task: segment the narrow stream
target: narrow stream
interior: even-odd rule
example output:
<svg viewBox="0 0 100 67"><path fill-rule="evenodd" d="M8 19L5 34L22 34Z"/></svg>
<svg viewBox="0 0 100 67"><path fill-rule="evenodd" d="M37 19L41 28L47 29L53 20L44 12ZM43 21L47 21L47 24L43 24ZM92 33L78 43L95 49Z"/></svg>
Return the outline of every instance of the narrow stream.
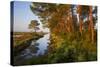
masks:
<svg viewBox="0 0 100 67"><path fill-rule="evenodd" d="M39 39L38 41L37 39L37 43L39 43L38 47L39 49L37 53L37 55L41 54L42 56L45 52L46 49L47 51L48 44L50 41L49 40L50 34L46 34L45 36L44 34L44 37Z"/></svg>
<svg viewBox="0 0 100 67"><path fill-rule="evenodd" d="M18 61L32 58L32 57L40 55L44 55L46 50L47 50L48 44L50 41L49 42L50 33L46 34L45 33L44 37L41 38L37 40L33 40L31 43L30 45L29 43L30 46L23 50L20 54L16 56L16 61Z"/></svg>

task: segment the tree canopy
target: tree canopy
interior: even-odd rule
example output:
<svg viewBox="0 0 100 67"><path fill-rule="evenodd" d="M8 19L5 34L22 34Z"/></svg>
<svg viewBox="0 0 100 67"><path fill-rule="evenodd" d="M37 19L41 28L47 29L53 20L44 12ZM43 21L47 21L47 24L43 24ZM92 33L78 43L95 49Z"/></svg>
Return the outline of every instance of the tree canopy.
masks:
<svg viewBox="0 0 100 67"><path fill-rule="evenodd" d="M37 20L31 20L30 24L29 25L29 29L34 29L36 33L36 30L39 30L39 27L37 27L39 24Z"/></svg>

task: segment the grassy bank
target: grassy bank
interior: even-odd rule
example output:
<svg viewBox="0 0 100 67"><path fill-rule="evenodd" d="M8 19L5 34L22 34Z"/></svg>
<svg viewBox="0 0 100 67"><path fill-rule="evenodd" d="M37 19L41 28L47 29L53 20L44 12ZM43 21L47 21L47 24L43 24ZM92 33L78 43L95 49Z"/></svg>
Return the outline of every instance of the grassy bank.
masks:
<svg viewBox="0 0 100 67"><path fill-rule="evenodd" d="M37 33L32 32L34 33L26 32L14 32L13 37L13 42L14 40L13 46L15 47L21 45L22 43L27 41L31 39L37 39L41 37L43 37L44 33L39 33L41 32Z"/></svg>

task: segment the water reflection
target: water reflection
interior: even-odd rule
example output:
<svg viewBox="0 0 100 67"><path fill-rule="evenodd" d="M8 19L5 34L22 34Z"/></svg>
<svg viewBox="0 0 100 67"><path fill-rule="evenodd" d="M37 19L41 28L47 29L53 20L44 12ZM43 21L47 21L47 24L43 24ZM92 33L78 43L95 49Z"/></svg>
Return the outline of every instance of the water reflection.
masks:
<svg viewBox="0 0 100 67"><path fill-rule="evenodd" d="M38 47L39 49L37 53L37 55L41 55L45 54L45 50L47 50L48 44L50 41L49 40L50 34L46 34L43 38L41 38L36 42L39 43Z"/></svg>
<svg viewBox="0 0 100 67"><path fill-rule="evenodd" d="M33 57L31 56L36 56L36 54L39 49L38 47L39 43L34 43L34 45L30 45L29 47L22 51L20 55L18 56L22 56L20 57L27 59Z"/></svg>
<svg viewBox="0 0 100 67"><path fill-rule="evenodd" d="M30 43L32 44L28 44L31 45L25 49L17 56L16 55L17 61L20 57L20 61L22 58L24 60L25 59L29 59L35 56L44 55L46 50L47 50L48 44L50 41L49 40L50 34L45 34L47 35L43 35L45 36L41 38L38 40L34 40Z"/></svg>

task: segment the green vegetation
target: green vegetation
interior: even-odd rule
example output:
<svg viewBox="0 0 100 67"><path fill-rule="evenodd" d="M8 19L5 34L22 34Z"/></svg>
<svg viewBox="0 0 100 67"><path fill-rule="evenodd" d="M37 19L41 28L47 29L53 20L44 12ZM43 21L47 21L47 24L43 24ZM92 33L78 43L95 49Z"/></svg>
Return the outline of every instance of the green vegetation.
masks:
<svg viewBox="0 0 100 67"><path fill-rule="evenodd" d="M54 39L52 43L54 43L52 44L56 46L51 47L50 49L53 49L51 48L55 47L54 50L51 50L51 53L49 55L50 59L55 63L60 62L73 62L88 61L96 61L97 60L96 56L97 58L97 48L95 47L97 47L96 43L91 43L91 41L87 39L85 39L85 36L80 36L80 38L78 34L78 33L71 34L70 32L70 35L63 35L59 38L61 39L57 39L60 37L58 36L52 38ZM53 56L54 57L51 56L52 54ZM78 36L76 36L77 34ZM61 38L62 36L62 40Z"/></svg>

